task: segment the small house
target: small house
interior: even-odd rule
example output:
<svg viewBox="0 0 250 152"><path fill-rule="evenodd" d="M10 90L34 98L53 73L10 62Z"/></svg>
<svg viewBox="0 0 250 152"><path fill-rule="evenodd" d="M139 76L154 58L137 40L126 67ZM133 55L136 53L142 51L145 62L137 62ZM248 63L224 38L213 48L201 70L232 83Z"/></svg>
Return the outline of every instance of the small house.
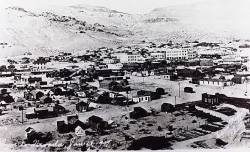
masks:
<svg viewBox="0 0 250 152"><path fill-rule="evenodd" d="M199 83L201 85L216 86L218 87L231 86L233 85L233 82L229 80L215 79L202 79L204 80L200 80Z"/></svg>
<svg viewBox="0 0 250 152"><path fill-rule="evenodd" d="M168 103L163 103L161 106L161 112L174 112L175 110L175 108L172 104Z"/></svg>
<svg viewBox="0 0 250 152"><path fill-rule="evenodd" d="M238 75L236 75L232 78L232 82L236 84L242 84L246 81L246 77Z"/></svg>
<svg viewBox="0 0 250 152"><path fill-rule="evenodd" d="M203 94L202 95L202 102L212 104L210 105L215 105L220 103L219 96L218 94L212 95L205 93Z"/></svg>
<svg viewBox="0 0 250 152"><path fill-rule="evenodd" d="M63 114L67 113L67 112L66 108L58 104L55 104L53 107L53 111L58 114Z"/></svg>
<svg viewBox="0 0 250 152"><path fill-rule="evenodd" d="M68 133L68 125L64 122L66 121L57 121L57 131L60 133Z"/></svg>
<svg viewBox="0 0 250 152"><path fill-rule="evenodd" d="M41 91L35 90L33 90L29 92L25 92L24 94L24 98L28 100L40 100L40 98L44 96L44 93Z"/></svg>
<svg viewBox="0 0 250 152"><path fill-rule="evenodd" d="M75 128L75 135L81 137L85 135L85 132L82 127L78 126Z"/></svg>
<svg viewBox="0 0 250 152"><path fill-rule="evenodd" d="M140 95L142 96L133 97L132 100L134 103L144 102L148 102L151 101L151 96L145 95Z"/></svg>
<svg viewBox="0 0 250 152"><path fill-rule="evenodd" d="M89 103L85 102L82 101L82 102L77 103L76 106L76 110L79 112L83 112L84 110L87 111L89 107Z"/></svg>
<svg viewBox="0 0 250 152"><path fill-rule="evenodd" d="M148 101L159 99L161 98L161 94L160 94L156 92L145 90L139 90L138 92L137 90L137 94L138 98L140 96L145 96L143 97L150 96L150 98L145 99L148 100L150 100Z"/></svg>
<svg viewBox="0 0 250 152"><path fill-rule="evenodd" d="M79 119L78 115L69 115L68 117L67 115L68 129L71 133L72 132L75 131L76 125L75 126L76 123Z"/></svg>
<svg viewBox="0 0 250 152"><path fill-rule="evenodd" d="M112 104L123 105L127 103L126 99L127 99L124 95L117 93L113 92L109 92L109 97L113 100L111 102Z"/></svg>
<svg viewBox="0 0 250 152"><path fill-rule="evenodd" d="M135 119L141 118L144 117L149 116L149 112L141 107L134 107L134 111L133 111L129 113L130 117L130 118Z"/></svg>
<svg viewBox="0 0 250 152"><path fill-rule="evenodd" d="M108 126L108 122L105 121L101 118L97 116L94 116L94 115L88 118L88 124L90 128L97 131L101 131L107 128Z"/></svg>
<svg viewBox="0 0 250 152"><path fill-rule="evenodd" d="M1 93L0 96L0 101L3 101L8 104L11 103L15 102L14 98L8 93Z"/></svg>
<svg viewBox="0 0 250 152"><path fill-rule="evenodd" d="M28 81L30 84L37 83L42 81L42 77L30 77L29 79L28 77Z"/></svg>
<svg viewBox="0 0 250 152"><path fill-rule="evenodd" d="M161 79L163 79L170 80L172 75L173 74L163 74L162 76L161 74Z"/></svg>
<svg viewBox="0 0 250 152"><path fill-rule="evenodd" d="M35 108L34 111L38 119L39 118L40 119L49 118L49 112L48 108Z"/></svg>
<svg viewBox="0 0 250 152"><path fill-rule="evenodd" d="M45 104L53 103L53 99L50 97L46 95L40 98L40 103Z"/></svg>
<svg viewBox="0 0 250 152"><path fill-rule="evenodd" d="M102 80L104 81L99 81L99 84L100 88L109 89L109 84L113 81L107 80Z"/></svg>
<svg viewBox="0 0 250 152"><path fill-rule="evenodd" d="M68 117L67 115L67 120L68 124L74 124L78 119L79 121L79 119L78 115L69 115Z"/></svg>
<svg viewBox="0 0 250 152"><path fill-rule="evenodd" d="M214 64L213 60L201 60L200 62L200 66L214 66Z"/></svg>
<svg viewBox="0 0 250 152"><path fill-rule="evenodd" d="M28 119L33 119L37 118L37 116L35 112L34 111L32 112L27 112L25 113L25 117Z"/></svg>
<svg viewBox="0 0 250 152"><path fill-rule="evenodd" d="M192 87L185 87L184 90L185 93L195 93Z"/></svg>

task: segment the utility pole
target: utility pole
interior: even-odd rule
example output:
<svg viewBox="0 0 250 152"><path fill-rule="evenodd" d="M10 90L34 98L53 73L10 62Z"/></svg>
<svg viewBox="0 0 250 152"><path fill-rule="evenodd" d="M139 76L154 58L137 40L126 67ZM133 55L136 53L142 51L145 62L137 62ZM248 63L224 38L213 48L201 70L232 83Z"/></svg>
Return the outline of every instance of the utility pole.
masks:
<svg viewBox="0 0 250 152"><path fill-rule="evenodd" d="M175 97L175 107L176 105L176 95Z"/></svg>
<svg viewBox="0 0 250 152"><path fill-rule="evenodd" d="M80 103L80 98L78 96L78 105L79 109L78 110L76 109L78 112L78 116L80 112L80 106L79 101Z"/></svg>
<svg viewBox="0 0 250 152"><path fill-rule="evenodd" d="M247 88L248 82L246 80L246 90L245 94L249 93L248 92Z"/></svg>
<svg viewBox="0 0 250 152"><path fill-rule="evenodd" d="M128 90L126 91L127 97L127 108L128 106L129 101L128 96L128 92L129 94Z"/></svg>
<svg viewBox="0 0 250 152"><path fill-rule="evenodd" d="M23 116L23 108L22 111L22 125L24 121Z"/></svg>
<svg viewBox="0 0 250 152"><path fill-rule="evenodd" d="M178 82L179 88L179 98L180 96L180 82Z"/></svg>
<svg viewBox="0 0 250 152"><path fill-rule="evenodd" d="M19 109L22 113L22 125L24 121L23 114L24 107L22 106L20 106Z"/></svg>

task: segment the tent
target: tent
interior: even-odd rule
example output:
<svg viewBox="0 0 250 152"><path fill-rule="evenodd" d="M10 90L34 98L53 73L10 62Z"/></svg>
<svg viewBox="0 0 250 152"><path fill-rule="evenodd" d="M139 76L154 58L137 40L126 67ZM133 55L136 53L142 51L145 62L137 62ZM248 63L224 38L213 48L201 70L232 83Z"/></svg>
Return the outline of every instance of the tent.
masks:
<svg viewBox="0 0 250 152"><path fill-rule="evenodd" d="M98 104L91 102L89 104L89 108L97 109L99 106Z"/></svg>
<svg viewBox="0 0 250 152"><path fill-rule="evenodd" d="M1 106L5 106L9 104L4 101L1 101L0 104Z"/></svg>
<svg viewBox="0 0 250 152"><path fill-rule="evenodd" d="M85 131L79 126L78 126L75 128L75 132L76 136L80 136L80 137L85 135Z"/></svg>

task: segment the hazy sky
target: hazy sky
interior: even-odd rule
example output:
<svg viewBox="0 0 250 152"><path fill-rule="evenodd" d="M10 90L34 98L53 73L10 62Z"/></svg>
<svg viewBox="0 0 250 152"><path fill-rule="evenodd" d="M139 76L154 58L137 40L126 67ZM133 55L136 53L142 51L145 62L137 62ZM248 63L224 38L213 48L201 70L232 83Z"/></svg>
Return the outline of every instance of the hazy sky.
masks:
<svg viewBox="0 0 250 152"><path fill-rule="evenodd" d="M93 5L102 6L116 10L128 13L147 13L153 9L155 8L164 7L181 4L193 3L199 1L205 1L203 0L0 0L0 7L6 7L15 5L16 6L22 6L35 8L37 7L53 5L62 6L72 5L83 4Z"/></svg>

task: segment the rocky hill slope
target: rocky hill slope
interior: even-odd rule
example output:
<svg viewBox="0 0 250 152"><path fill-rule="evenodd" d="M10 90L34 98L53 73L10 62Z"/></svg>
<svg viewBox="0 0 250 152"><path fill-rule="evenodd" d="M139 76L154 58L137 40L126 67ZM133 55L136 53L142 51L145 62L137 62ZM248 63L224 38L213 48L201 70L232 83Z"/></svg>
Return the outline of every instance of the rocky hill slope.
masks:
<svg viewBox="0 0 250 152"><path fill-rule="evenodd" d="M182 42L186 40L217 41L223 41L227 39L238 38L250 38L250 22L246 18L250 15L250 10L246 7L249 2L242 0L240 4L232 0L207 0L191 4L186 4L164 8L157 8L146 14L130 14L117 11L102 7L83 5L62 6L36 9L32 9L23 7L9 7L0 10L0 18L1 22L0 27L0 46L1 56L15 55L30 51L38 54L42 53L44 54L53 53L58 50L68 51L72 52L101 47L103 46L110 47L115 47L130 44L138 44L144 40L149 41L165 41L169 40Z"/></svg>

